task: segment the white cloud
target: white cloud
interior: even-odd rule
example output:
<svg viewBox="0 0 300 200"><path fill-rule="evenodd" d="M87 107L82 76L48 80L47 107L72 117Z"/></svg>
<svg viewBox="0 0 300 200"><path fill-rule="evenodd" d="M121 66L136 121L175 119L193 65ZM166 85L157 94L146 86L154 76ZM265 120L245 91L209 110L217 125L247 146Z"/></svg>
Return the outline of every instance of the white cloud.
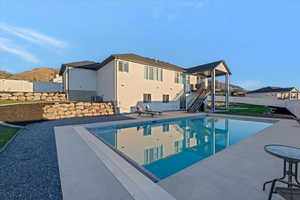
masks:
<svg viewBox="0 0 300 200"><path fill-rule="evenodd" d="M0 36L0 50L16 55L22 58L27 61L35 64L39 63L39 59L35 56L29 52L14 44L12 41L5 38L1 38Z"/></svg>
<svg viewBox="0 0 300 200"><path fill-rule="evenodd" d="M245 80L243 81L237 81L236 84L237 85L246 89L250 90L257 89L263 86L263 83L259 81L255 80Z"/></svg>
<svg viewBox="0 0 300 200"><path fill-rule="evenodd" d="M52 37L46 35L35 31L30 29L13 26L5 24L0 24L0 30L7 32L21 38L34 43L44 46L50 46L60 48L65 48L69 45L65 42Z"/></svg>

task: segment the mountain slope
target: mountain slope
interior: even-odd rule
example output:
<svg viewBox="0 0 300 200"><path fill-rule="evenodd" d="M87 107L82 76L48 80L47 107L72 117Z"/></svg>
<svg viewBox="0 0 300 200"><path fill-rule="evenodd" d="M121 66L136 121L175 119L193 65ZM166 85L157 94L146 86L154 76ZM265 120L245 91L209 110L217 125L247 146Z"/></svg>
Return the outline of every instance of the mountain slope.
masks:
<svg viewBox="0 0 300 200"><path fill-rule="evenodd" d="M37 81L48 82L54 78L58 73L58 69L50 68L36 68L29 71L24 72L15 74L8 77L8 79L19 80Z"/></svg>
<svg viewBox="0 0 300 200"><path fill-rule="evenodd" d="M229 89L232 91L246 91L245 89L241 87L236 85L230 84ZM225 83L224 83L220 81L216 80L216 89L221 89L222 91L225 87ZM209 84L210 86L211 82L209 79Z"/></svg>
<svg viewBox="0 0 300 200"><path fill-rule="evenodd" d="M5 71L0 71L0 79L5 79L11 76L12 74L9 73Z"/></svg>

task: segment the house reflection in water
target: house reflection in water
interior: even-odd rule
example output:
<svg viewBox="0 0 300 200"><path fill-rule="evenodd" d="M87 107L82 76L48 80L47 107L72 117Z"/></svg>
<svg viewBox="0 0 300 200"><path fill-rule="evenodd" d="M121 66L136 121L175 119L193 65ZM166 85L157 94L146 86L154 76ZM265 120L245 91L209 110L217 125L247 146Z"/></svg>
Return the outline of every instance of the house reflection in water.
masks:
<svg viewBox="0 0 300 200"><path fill-rule="evenodd" d="M106 131L102 132L99 136L108 142L120 151L147 169L159 178L164 178L180 170L185 168L194 163L218 152L230 145L229 134L229 123L228 119L219 119L207 118L201 119L191 119L161 123L156 122L149 125L131 127Z"/></svg>

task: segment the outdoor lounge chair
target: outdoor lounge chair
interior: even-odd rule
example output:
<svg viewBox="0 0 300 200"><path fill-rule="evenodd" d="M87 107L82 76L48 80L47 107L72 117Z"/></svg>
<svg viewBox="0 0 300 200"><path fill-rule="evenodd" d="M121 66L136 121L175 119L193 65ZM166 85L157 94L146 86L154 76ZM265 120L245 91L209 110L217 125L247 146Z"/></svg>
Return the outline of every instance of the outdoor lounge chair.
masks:
<svg viewBox="0 0 300 200"><path fill-rule="evenodd" d="M160 111L152 111L149 107L148 105L147 105L145 110L143 111L141 106L136 106L136 111L137 109L136 114L137 112L139 117L140 116L143 114L147 115L146 114L153 116L151 117L154 117L156 115L160 115L163 113Z"/></svg>

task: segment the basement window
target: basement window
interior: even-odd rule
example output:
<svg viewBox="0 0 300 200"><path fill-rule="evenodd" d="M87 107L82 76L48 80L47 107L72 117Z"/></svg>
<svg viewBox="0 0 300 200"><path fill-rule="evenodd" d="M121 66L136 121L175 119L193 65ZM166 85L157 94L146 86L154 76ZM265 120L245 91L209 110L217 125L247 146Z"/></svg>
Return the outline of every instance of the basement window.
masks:
<svg viewBox="0 0 300 200"><path fill-rule="evenodd" d="M169 95L163 95L163 103L169 103Z"/></svg>
<svg viewBox="0 0 300 200"><path fill-rule="evenodd" d="M151 94L144 94L143 97L143 102L146 103L151 103Z"/></svg>

